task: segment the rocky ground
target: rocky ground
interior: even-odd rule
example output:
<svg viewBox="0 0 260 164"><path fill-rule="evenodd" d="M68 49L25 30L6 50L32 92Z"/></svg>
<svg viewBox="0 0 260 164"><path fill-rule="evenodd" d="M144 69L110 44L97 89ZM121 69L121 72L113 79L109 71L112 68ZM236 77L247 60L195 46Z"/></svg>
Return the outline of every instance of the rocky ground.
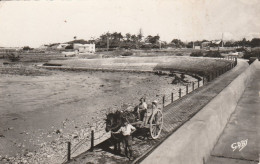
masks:
<svg viewBox="0 0 260 164"><path fill-rule="evenodd" d="M16 64L3 64L2 60L0 68L1 77L0 82L1 93L0 100L0 163L60 163L65 160L64 158L67 152L67 142L71 141L73 151L78 144L80 148L74 152L73 156L78 154L89 147L90 130L94 128L96 137L107 137L104 131L104 121L105 113L111 110L121 109L124 106L134 106L138 103L139 97L146 96L148 103L156 99L161 102L163 94L169 95L174 90L176 90L184 84L172 85L173 77L169 76L159 76L148 73L132 73L116 72L112 73L106 72L79 72L51 71L36 67L32 64L14 63ZM185 80L190 81L197 80L187 75Z"/></svg>
<svg viewBox="0 0 260 164"><path fill-rule="evenodd" d="M180 87L184 87L185 82L198 81L193 77L186 75L182 82L178 83L180 79L174 76L164 75L157 75L150 73L142 73L79 71L62 71L48 70L37 66L47 62L60 63L69 67L86 67L93 66L99 68L138 69L150 70L159 69L174 69L178 67L188 68L211 71L211 70L225 66L228 62L223 60L195 59L185 57L181 58L163 56L165 57L141 58L136 57L130 58L98 59L91 60L75 58L64 58L64 56L54 54L22 54L20 60L15 62L9 61L4 58L0 59L0 86L1 90L0 95L0 163L60 163L66 160L67 146L69 140L72 144L72 156L75 156L89 148L90 142L89 141L91 129L95 131L96 143L101 142L110 135L104 132L104 122L105 114L113 110L117 110L128 107L130 110L139 103L139 98L145 95L148 103L156 99L161 103L163 95L166 95L166 101L170 102L170 96L171 92L177 92Z"/></svg>

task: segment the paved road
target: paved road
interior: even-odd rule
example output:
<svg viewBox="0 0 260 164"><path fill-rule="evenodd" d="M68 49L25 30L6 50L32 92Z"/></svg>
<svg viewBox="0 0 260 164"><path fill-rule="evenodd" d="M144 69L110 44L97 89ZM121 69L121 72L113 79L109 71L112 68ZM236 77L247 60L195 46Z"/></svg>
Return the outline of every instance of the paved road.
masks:
<svg viewBox="0 0 260 164"><path fill-rule="evenodd" d="M233 164L254 164L259 162L260 156L260 62L258 62L258 68L249 84L246 88L238 104L234 113L232 114L230 119L218 141L213 150L207 164L220 164L224 163Z"/></svg>

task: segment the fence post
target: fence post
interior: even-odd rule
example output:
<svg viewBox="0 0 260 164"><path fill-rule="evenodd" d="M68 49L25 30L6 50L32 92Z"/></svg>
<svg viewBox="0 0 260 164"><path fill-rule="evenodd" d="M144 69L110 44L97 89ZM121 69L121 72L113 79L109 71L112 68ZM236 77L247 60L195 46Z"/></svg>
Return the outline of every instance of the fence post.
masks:
<svg viewBox="0 0 260 164"><path fill-rule="evenodd" d="M181 98L181 87L179 90L179 98Z"/></svg>
<svg viewBox="0 0 260 164"><path fill-rule="evenodd" d="M165 95L163 95L163 107L165 107Z"/></svg>
<svg viewBox="0 0 260 164"><path fill-rule="evenodd" d="M171 94L171 102L173 102L173 91Z"/></svg>
<svg viewBox="0 0 260 164"><path fill-rule="evenodd" d="M188 85L186 85L186 96L188 93Z"/></svg>
<svg viewBox="0 0 260 164"><path fill-rule="evenodd" d="M68 147L67 156L67 160L70 161L71 159L71 142L68 142L68 146L67 149Z"/></svg>
<svg viewBox="0 0 260 164"><path fill-rule="evenodd" d="M94 130L91 130L91 147L90 151L92 152L94 149Z"/></svg>
<svg viewBox="0 0 260 164"><path fill-rule="evenodd" d="M192 89L194 92L194 82L192 82Z"/></svg>

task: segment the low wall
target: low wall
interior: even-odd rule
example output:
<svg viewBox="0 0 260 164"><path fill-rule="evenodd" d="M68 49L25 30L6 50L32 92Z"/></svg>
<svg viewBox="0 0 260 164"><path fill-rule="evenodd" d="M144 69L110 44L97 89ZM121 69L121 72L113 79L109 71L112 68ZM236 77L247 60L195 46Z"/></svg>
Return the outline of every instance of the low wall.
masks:
<svg viewBox="0 0 260 164"><path fill-rule="evenodd" d="M218 139L225 127L231 115L234 111L236 107L239 100L256 69L255 68L260 64L256 61L249 66L246 70L233 81L219 94L198 113L165 141L149 156L141 163L148 163L146 164L157 163L196 164L203 164L207 159L210 155L210 153L216 143Z"/></svg>

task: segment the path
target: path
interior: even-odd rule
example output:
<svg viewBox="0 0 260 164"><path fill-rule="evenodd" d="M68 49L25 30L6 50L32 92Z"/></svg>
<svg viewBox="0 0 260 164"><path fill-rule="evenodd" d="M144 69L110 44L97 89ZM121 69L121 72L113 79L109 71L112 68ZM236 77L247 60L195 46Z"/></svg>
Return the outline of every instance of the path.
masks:
<svg viewBox="0 0 260 164"><path fill-rule="evenodd" d="M207 164L220 164L224 163L235 164L256 164L260 157L260 62L258 62L258 67L255 73L252 77L253 78L246 88L244 93L239 101L235 111L231 116L231 117L223 132L213 150ZM241 145L239 148L239 143Z"/></svg>

